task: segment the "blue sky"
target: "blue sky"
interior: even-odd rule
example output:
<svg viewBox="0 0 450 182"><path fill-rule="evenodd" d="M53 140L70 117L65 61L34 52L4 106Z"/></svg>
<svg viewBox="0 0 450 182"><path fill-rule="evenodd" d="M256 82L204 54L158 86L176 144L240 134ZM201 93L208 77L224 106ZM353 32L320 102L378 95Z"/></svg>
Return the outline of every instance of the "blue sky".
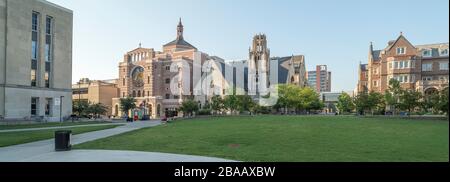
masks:
<svg viewBox="0 0 450 182"><path fill-rule="evenodd" d="M144 47L160 50L162 45L175 39L178 19L182 18L185 30L184 38L201 51L227 59L246 59L253 35L261 32L267 35L271 56L288 56L294 54L306 55L306 63L308 71L314 69L315 65L326 64L332 72L332 91L349 91L355 88L357 81L357 67L360 61L367 62L369 42L374 42L374 48L383 49L389 40L396 39L401 31L414 44L440 43L449 41L449 0L443 0L366 0L248 0L55 0L48 0L74 11L73 72L73 83L84 77L92 79L109 79L118 77L118 64L126 52L137 47L140 41Z"/></svg>

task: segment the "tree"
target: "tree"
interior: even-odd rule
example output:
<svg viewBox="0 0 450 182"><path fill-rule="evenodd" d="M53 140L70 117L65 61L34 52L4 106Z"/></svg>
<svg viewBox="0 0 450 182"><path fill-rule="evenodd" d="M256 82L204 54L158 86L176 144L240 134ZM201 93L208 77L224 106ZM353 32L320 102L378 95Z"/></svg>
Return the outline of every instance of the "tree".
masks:
<svg viewBox="0 0 450 182"><path fill-rule="evenodd" d="M399 106L400 102L400 95L401 95L403 91L398 80L392 79L390 80L389 81L389 86L388 90L385 91L385 101L388 106L390 106L393 113L395 115L396 110Z"/></svg>
<svg viewBox="0 0 450 182"><path fill-rule="evenodd" d="M297 110L303 110L304 106L302 102L303 96L301 96L301 93L303 89L298 86L290 84L282 84L278 85L278 100L276 105L274 106L279 109L283 108L285 114L288 114L288 110L292 108L294 108Z"/></svg>
<svg viewBox="0 0 450 182"><path fill-rule="evenodd" d="M221 96L216 95L211 98L211 108L213 111L214 112L220 112L224 107L223 102L223 98L222 100Z"/></svg>
<svg viewBox="0 0 450 182"><path fill-rule="evenodd" d="M312 110L320 110L325 106L319 98L320 97L318 93L316 93L313 89L309 87L304 87L306 88L301 88L296 96L293 100L298 109L305 110L309 112Z"/></svg>
<svg viewBox="0 0 450 182"><path fill-rule="evenodd" d="M430 111L434 113L438 113L440 109L439 108L440 103L441 95L439 92L432 92L432 93L428 95L424 95L423 98L421 105L423 111L426 112L430 112Z"/></svg>
<svg viewBox="0 0 450 182"><path fill-rule="evenodd" d="M441 112L446 114L448 117L449 102L448 104L449 100L449 89L448 87L446 88L440 92L440 99L439 99L440 101L437 107Z"/></svg>
<svg viewBox="0 0 450 182"><path fill-rule="evenodd" d="M73 111L75 114L76 112L79 117L80 117L87 114L86 112L89 106L89 102L86 100L76 100L71 104L73 105L72 109L73 107Z"/></svg>
<svg viewBox="0 0 450 182"><path fill-rule="evenodd" d="M353 111L355 106L354 105L352 99L349 94L348 94L344 92L338 97L337 109L338 108L340 112L345 113L349 113Z"/></svg>
<svg viewBox="0 0 450 182"><path fill-rule="evenodd" d="M377 92L373 92L373 91L369 93L367 97L367 104L366 102L367 109L369 109L370 110L372 115L374 114L374 110L378 110L384 106L384 104L383 95Z"/></svg>
<svg viewBox="0 0 450 182"><path fill-rule="evenodd" d="M129 110L131 110L135 108L136 108L136 100L132 97L128 97L124 98L120 98L120 110L125 113L128 118L129 115Z"/></svg>
<svg viewBox="0 0 450 182"><path fill-rule="evenodd" d="M192 116L195 111L196 113L199 109L199 106L197 102L191 99L186 99L188 100L184 100L181 105L179 109L184 113L182 114L189 114L187 115Z"/></svg>
<svg viewBox="0 0 450 182"><path fill-rule="evenodd" d="M358 114L363 115L364 115L366 110L369 108L368 103L369 97L367 93L368 92L362 92L358 94L354 99L355 108Z"/></svg>
<svg viewBox="0 0 450 182"><path fill-rule="evenodd" d="M289 93L288 92L289 86L285 84L281 84L277 86L278 92L278 99L276 104L275 107L279 109L281 108L283 109L285 114L287 114L287 111L290 104L288 98Z"/></svg>
<svg viewBox="0 0 450 182"><path fill-rule="evenodd" d="M237 111L239 106L238 105L238 100L236 95L229 95L225 96L225 97L223 101L224 108L225 108L231 112L231 114L235 113L235 111Z"/></svg>
<svg viewBox="0 0 450 182"><path fill-rule="evenodd" d="M241 112L245 111L249 111L251 114L253 110L254 111L256 105L257 105L250 96L246 95L238 95L237 97L236 95L237 103L237 110Z"/></svg>
<svg viewBox="0 0 450 182"><path fill-rule="evenodd" d="M410 89L412 90L407 90L403 91L401 95L399 96L400 100L399 107L403 110L408 110L409 113L419 106L420 106L420 101L422 97L422 95L420 92Z"/></svg>
<svg viewBox="0 0 450 182"><path fill-rule="evenodd" d="M97 104L93 104L89 105L88 109L87 110L88 113L93 115L95 117L93 118L98 118L99 116L104 114L108 111L108 107L100 103L95 103Z"/></svg>

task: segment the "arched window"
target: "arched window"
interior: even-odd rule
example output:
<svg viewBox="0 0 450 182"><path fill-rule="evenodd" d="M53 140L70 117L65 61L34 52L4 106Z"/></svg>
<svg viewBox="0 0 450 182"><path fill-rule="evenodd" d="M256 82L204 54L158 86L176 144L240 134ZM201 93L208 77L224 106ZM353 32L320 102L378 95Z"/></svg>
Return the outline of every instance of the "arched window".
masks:
<svg viewBox="0 0 450 182"><path fill-rule="evenodd" d="M132 94L133 97L136 97L136 91L133 91Z"/></svg>
<svg viewBox="0 0 450 182"><path fill-rule="evenodd" d="M137 97L141 97L141 92L140 89L137 93Z"/></svg>

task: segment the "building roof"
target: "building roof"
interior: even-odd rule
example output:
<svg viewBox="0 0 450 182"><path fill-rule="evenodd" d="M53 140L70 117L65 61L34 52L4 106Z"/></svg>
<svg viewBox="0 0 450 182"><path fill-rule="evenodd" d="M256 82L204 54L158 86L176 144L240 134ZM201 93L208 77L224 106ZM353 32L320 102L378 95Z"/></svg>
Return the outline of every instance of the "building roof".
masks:
<svg viewBox="0 0 450 182"><path fill-rule="evenodd" d="M443 56L440 54L440 50L443 49L448 49L449 47L449 43L435 43L437 44L432 44L418 45L414 46L420 51L427 50L431 50L432 55L430 56L433 57L438 57Z"/></svg>
<svg viewBox="0 0 450 182"><path fill-rule="evenodd" d="M177 46L175 47L181 46L183 48L191 48L196 49L195 47L186 41L185 42L183 34L184 28L184 27L182 23L181 19L181 17L178 25L177 28L177 38L175 40L168 43L164 45L164 47L169 46Z"/></svg>
<svg viewBox="0 0 450 182"><path fill-rule="evenodd" d="M275 58L278 62L278 83L281 84L286 84L286 83L288 80L289 70L284 67L283 64L284 62L289 61L291 60L292 56L286 56L288 57Z"/></svg>
<svg viewBox="0 0 450 182"><path fill-rule="evenodd" d="M379 61L381 57L380 58L381 52L381 50L375 50L372 52L373 60L375 61Z"/></svg>
<svg viewBox="0 0 450 182"><path fill-rule="evenodd" d="M177 39L166 44L163 46L174 46L172 45L181 46L179 45L183 46L188 47L195 49L197 48L195 47L186 41L182 38L177 38Z"/></svg>
<svg viewBox="0 0 450 182"><path fill-rule="evenodd" d="M368 64L360 64L360 69L363 71L367 71L367 68Z"/></svg>

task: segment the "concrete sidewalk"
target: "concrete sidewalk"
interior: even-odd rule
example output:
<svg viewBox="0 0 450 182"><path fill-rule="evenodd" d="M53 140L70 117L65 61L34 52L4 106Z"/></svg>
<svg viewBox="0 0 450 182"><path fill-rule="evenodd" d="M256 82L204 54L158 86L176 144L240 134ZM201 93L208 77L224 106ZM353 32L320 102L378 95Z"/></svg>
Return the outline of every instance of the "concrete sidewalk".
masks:
<svg viewBox="0 0 450 182"><path fill-rule="evenodd" d="M50 153L54 152L54 138L46 140L23 144L0 148L0 161L6 162L25 161L29 161L26 159L34 158L38 156L47 155ZM138 122L128 123L125 125L110 129L103 130L90 132L72 136L71 140L71 144L74 145L107 137L143 128L156 126L162 123L159 121L140 121Z"/></svg>
<svg viewBox="0 0 450 182"><path fill-rule="evenodd" d="M238 162L236 161L212 157L208 157L189 155L152 152L125 151L103 150L73 150L66 152L52 152L37 156L28 158L21 161L34 162Z"/></svg>
<svg viewBox="0 0 450 182"><path fill-rule="evenodd" d="M92 124L78 125L64 126L48 127L32 128L14 129L0 130L0 133L13 132L30 131L44 130L59 129L63 129L79 127L96 126L114 125L123 125L126 123L103 123L101 124Z"/></svg>

